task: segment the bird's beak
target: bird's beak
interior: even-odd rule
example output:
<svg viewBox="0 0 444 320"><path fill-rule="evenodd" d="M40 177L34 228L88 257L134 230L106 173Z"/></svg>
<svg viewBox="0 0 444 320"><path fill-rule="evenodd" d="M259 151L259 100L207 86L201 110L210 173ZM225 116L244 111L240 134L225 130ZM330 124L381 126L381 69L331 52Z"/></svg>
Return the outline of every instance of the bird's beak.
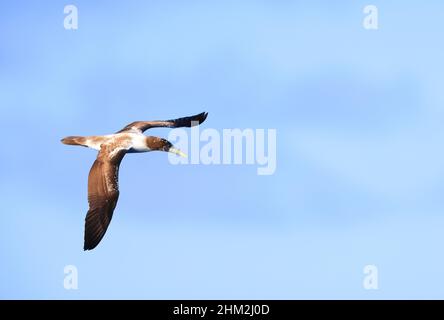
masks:
<svg viewBox="0 0 444 320"><path fill-rule="evenodd" d="M178 155L182 157L187 158L187 155L180 150L175 148L169 148L168 152L170 152Z"/></svg>

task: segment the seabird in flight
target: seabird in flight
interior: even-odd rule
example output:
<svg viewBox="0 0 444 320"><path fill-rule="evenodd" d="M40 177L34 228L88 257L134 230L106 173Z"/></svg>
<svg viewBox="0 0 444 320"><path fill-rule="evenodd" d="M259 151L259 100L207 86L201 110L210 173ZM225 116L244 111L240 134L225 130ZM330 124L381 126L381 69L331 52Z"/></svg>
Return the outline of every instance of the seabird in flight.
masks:
<svg viewBox="0 0 444 320"><path fill-rule="evenodd" d="M173 146L172 143L165 139L153 136L146 136L142 133L148 129L158 127L176 128L181 127L191 127L200 124L205 121L208 113L204 112L193 116L163 121L137 121L129 124L117 133L103 136L70 136L61 140L62 143L69 145L78 145L91 148L99 151L97 158L89 172L88 183L88 196L89 208L85 220L84 245L84 250L90 250L95 248L99 243L103 237L109 225L119 197L118 178L119 165L126 153L136 153L154 151L161 151L174 153L182 156L186 156L185 154Z"/></svg>

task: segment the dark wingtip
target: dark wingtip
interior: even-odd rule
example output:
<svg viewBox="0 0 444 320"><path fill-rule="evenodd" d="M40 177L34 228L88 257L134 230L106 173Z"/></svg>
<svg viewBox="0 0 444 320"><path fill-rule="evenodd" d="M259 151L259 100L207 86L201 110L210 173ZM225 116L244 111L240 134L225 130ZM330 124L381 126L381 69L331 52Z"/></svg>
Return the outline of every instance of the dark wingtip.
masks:
<svg viewBox="0 0 444 320"><path fill-rule="evenodd" d="M197 115L197 116L199 119L199 124L203 123L206 119L208 115L208 112L203 112Z"/></svg>
<svg viewBox="0 0 444 320"><path fill-rule="evenodd" d="M202 112L193 116L188 117L179 119L180 120L175 123L180 127L181 126L187 127L191 127L202 124L205 120L207 117L208 113L206 112Z"/></svg>
<svg viewBox="0 0 444 320"><path fill-rule="evenodd" d="M89 251L95 248L97 245L86 244L85 242L83 249L85 251Z"/></svg>
<svg viewBox="0 0 444 320"><path fill-rule="evenodd" d="M85 239L84 242L83 250L86 251L92 250L92 249L96 248L99 243L101 239L100 238L97 242L97 239L93 239L89 238L91 239Z"/></svg>

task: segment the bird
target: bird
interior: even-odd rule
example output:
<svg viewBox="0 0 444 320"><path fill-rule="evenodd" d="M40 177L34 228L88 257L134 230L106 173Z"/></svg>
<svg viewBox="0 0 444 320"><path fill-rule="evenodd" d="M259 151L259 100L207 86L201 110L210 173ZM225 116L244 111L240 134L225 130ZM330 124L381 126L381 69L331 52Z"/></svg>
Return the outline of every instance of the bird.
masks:
<svg viewBox="0 0 444 320"><path fill-rule="evenodd" d="M100 243L106 232L111 221L119 196L118 174L120 165L123 158L127 153L138 153L154 151L160 151L173 153L185 157L187 156L169 141L160 137L143 135L145 131L151 128L164 127L168 128L191 127L202 124L207 117L208 112L203 112L196 115L169 120L139 121L132 122L119 131L113 134L98 136L69 136L61 139L62 144L87 147L98 150L97 157L89 171L88 182L88 198L89 208L85 218L84 239L84 250L92 250Z"/></svg>

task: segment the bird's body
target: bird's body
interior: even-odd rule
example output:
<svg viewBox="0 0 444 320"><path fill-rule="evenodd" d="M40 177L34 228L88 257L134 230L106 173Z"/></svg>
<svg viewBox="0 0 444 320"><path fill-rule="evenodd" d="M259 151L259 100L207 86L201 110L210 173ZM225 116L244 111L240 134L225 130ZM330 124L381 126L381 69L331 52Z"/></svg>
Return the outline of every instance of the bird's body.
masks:
<svg viewBox="0 0 444 320"><path fill-rule="evenodd" d="M88 136L84 137L76 136L72 136L62 139L62 143L70 145L79 145L91 148L99 151L96 159L90 171L88 179L88 195L89 209L85 221L85 237L84 250L90 250L96 247L103 237L108 227L119 196L118 179L119 166L126 153L139 153L153 151L162 151L175 153L179 155L184 155L181 151L177 149L168 141L162 138L151 136L146 136L142 133L147 129L155 127L167 127L171 128L182 127L190 127L202 123L207 118L207 113L202 113L194 116L164 121L139 121L131 123L117 133L103 136Z"/></svg>
<svg viewBox="0 0 444 320"><path fill-rule="evenodd" d="M148 137L141 133L135 133L117 133L108 135L100 136L74 137L66 137L64 143L66 144L70 144L65 141L68 139L73 139L72 141L77 145L81 145L99 151L103 145L107 145L112 146L119 149L123 149L127 151L127 153L144 152L152 151L149 147L147 143Z"/></svg>
<svg viewBox="0 0 444 320"><path fill-rule="evenodd" d="M127 152L133 153L137 153L153 151L149 148L148 144L149 145L146 140L149 138L145 136L145 135L137 133L129 133L125 136L121 138L123 139L127 139L129 148ZM124 135L126 134L117 134L120 135Z"/></svg>

